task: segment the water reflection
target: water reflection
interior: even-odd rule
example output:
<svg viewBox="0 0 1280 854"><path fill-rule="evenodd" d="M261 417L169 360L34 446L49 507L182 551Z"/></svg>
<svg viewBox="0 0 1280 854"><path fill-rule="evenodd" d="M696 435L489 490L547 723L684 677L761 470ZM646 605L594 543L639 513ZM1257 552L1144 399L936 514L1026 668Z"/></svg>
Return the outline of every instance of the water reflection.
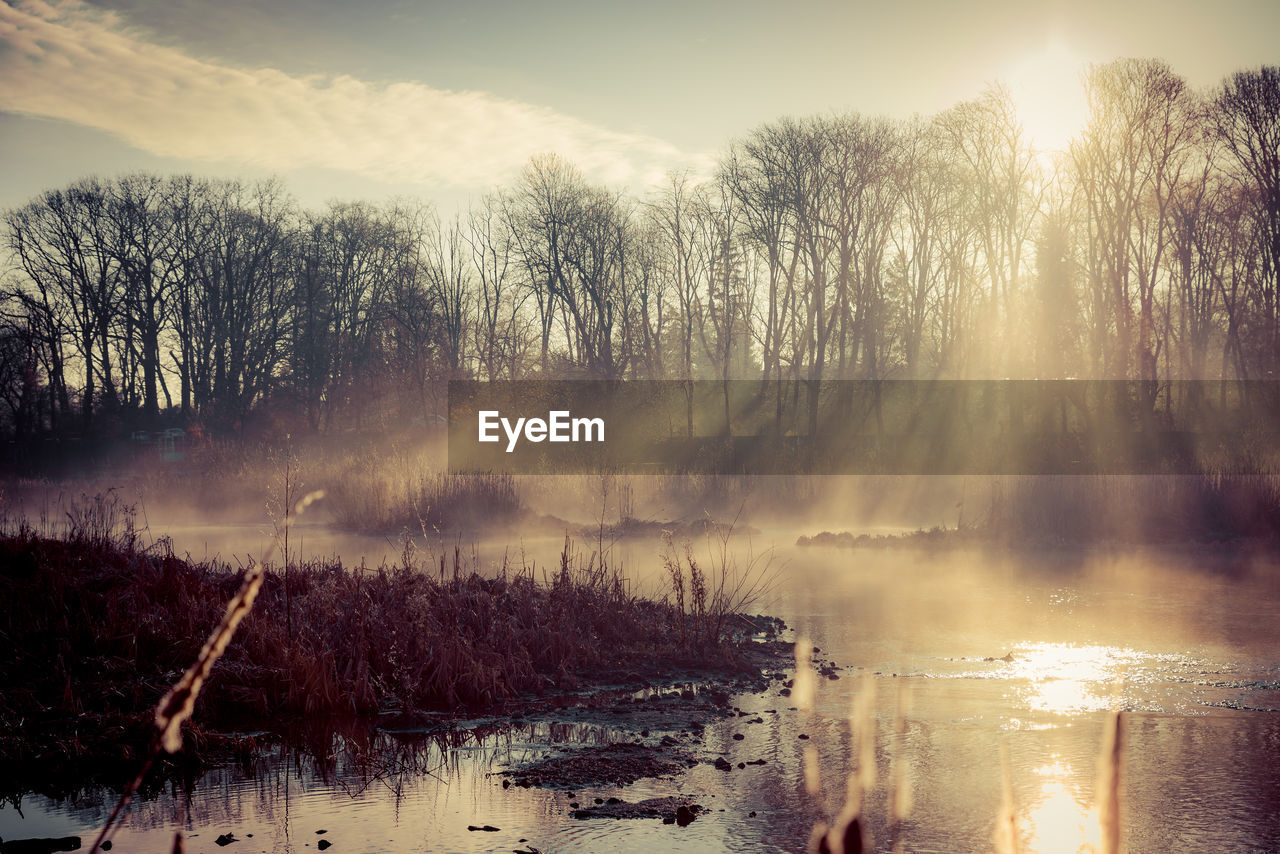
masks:
<svg viewBox="0 0 1280 854"><path fill-rule="evenodd" d="M1016 693L1019 703L1029 710L1065 715L1105 711L1117 701L1122 681L1129 672L1144 662L1144 655L1136 650L1097 645L1080 646L1065 644L1042 643L1017 648L1010 666L1012 678L1025 680L1028 684Z"/></svg>
<svg viewBox="0 0 1280 854"><path fill-rule="evenodd" d="M838 662L839 680L819 679L812 715L793 712L779 682L768 692L733 698L747 715L708 726L700 742L708 759L722 754L734 764L728 773L704 763L675 778L589 792L633 800L688 792L710 809L687 829L646 822L575 821L563 793L503 787L492 771L570 745L634 739L625 729L558 720L470 726L442 733L343 731L335 742L317 738L303 755L276 747L250 765L219 768L190 785L147 796L117 838L117 850L167 852L175 826L196 835L188 851L210 850L218 832L256 833L239 852L315 850L315 829L326 828L338 851L420 850L493 851L534 846L561 854L594 851L802 851L814 818L838 811L853 749L846 718L866 673L875 681L876 766L888 772L902 674L913 687L901 757L910 767L914 808L906 825L905 848L917 851L988 851L1001 799L1000 744L1007 743L1023 852L1079 852L1096 843L1097 818L1090 809L1106 710L1128 708L1126 840L1130 852L1280 850L1280 777L1273 760L1280 741L1280 714L1250 709L1279 707L1280 591L1272 566L1219 577L1202 558L1123 556L1096 561L1010 554L792 551L783 584L757 610L780 615ZM74 802L24 799L25 820L0 808L0 837L86 835L106 814L91 792ZM889 799L887 772L866 795L870 830L884 846ZM625 553L642 586L658 586L657 550L636 544ZM816 751L828 804L804 795L804 755ZM468 833L468 824L503 827L501 834Z"/></svg>
<svg viewBox="0 0 1280 854"><path fill-rule="evenodd" d="M1083 851L1094 851L1099 842L1097 810L1089 804L1088 794L1081 791L1075 781L1078 776L1075 771L1060 755L1054 754L1047 763L1034 770L1034 775L1039 778L1039 790L1029 804L1021 825L1026 850L1042 852L1042 854L1076 854Z"/></svg>

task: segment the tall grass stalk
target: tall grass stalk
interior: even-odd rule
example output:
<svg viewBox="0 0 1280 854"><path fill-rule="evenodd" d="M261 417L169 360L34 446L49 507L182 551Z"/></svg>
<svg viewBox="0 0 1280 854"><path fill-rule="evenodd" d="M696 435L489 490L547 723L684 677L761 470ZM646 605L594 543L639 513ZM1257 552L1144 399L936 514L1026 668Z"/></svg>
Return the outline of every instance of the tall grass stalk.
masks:
<svg viewBox="0 0 1280 854"><path fill-rule="evenodd" d="M796 641L794 647L794 656L796 664L794 683L792 698L800 712L809 714L813 712L815 704L816 687L816 679L812 667L813 645L807 637L799 636Z"/></svg>
<svg viewBox="0 0 1280 854"><path fill-rule="evenodd" d="M1002 740L1000 747L1001 773L1001 800L992 839L996 854L1020 854L1020 838L1016 807L1013 792L1008 744Z"/></svg>
<svg viewBox="0 0 1280 854"><path fill-rule="evenodd" d="M890 786L889 801L890 826L889 830L891 847L895 854L901 852L904 841L904 824L910 816L913 804L909 765L907 757L907 718L910 712L911 697L909 682L900 679L898 687L897 709L894 720L890 759Z"/></svg>
<svg viewBox="0 0 1280 854"><path fill-rule="evenodd" d="M869 849L871 843L862 818L865 794L874 788L876 775L875 744L875 683L872 674L864 674L861 689L852 700L849 723L853 747L851 759L853 766L846 777L845 800L840 811L829 825L821 821L815 827L810 850L819 854L858 854Z"/></svg>
<svg viewBox="0 0 1280 854"><path fill-rule="evenodd" d="M140 771L126 788L89 851L101 850L102 843L108 840L118 818L128 807L160 752L175 753L182 748L181 727L192 715L199 695L214 665L222 656L241 622L252 608L263 582L265 563L279 544L283 531L277 531L262 561L255 562L246 571L239 590L229 603L222 618L205 643L195 661L160 701L156 708L154 718L156 733ZM301 513L312 503L324 494L315 491L298 502L294 517ZM180 833L175 840L174 850L182 851L182 841ZM286 531L291 521L287 516L282 529Z"/></svg>
<svg viewBox="0 0 1280 854"><path fill-rule="evenodd" d="M670 534L665 534L662 558L683 621L686 612L700 641L709 646L718 646L730 629L730 623L737 620L776 587L781 568L775 561L772 549L757 555L751 548L749 540L745 555L741 557L733 542L738 516L728 525L707 525L706 569L695 555L692 543L687 541L678 549Z"/></svg>
<svg viewBox="0 0 1280 854"><path fill-rule="evenodd" d="M1122 818L1124 779L1123 768L1125 747L1124 742L1124 720L1122 712L1117 711L1110 714L1104 730L1102 747L1098 763L1098 779L1095 791L1095 799L1101 833L1099 854L1119 854L1122 840Z"/></svg>

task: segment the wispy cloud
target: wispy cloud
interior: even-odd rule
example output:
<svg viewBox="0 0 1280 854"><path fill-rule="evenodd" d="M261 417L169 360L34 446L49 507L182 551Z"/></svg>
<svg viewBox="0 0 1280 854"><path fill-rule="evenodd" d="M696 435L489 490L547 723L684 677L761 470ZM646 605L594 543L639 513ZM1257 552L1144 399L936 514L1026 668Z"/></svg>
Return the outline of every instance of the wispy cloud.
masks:
<svg viewBox="0 0 1280 854"><path fill-rule="evenodd" d="M534 153L552 151L564 156L597 180L637 185L649 183L669 168L702 165L699 159L655 138L612 131L545 108L474 91L452 92L417 82L376 84L345 76L296 76L271 68L245 69L190 56L177 49L155 43L114 14L96 10L76 0L0 2L0 110L66 120L115 134L135 147L156 155L200 161L239 162L278 171L307 166L345 170L382 180L481 188L510 179Z"/></svg>

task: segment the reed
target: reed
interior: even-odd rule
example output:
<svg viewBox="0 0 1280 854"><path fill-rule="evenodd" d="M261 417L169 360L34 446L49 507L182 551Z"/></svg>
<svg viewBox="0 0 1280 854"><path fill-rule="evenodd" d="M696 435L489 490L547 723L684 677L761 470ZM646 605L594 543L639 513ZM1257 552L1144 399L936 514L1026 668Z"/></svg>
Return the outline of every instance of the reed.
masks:
<svg viewBox="0 0 1280 854"><path fill-rule="evenodd" d="M738 520L736 516L732 523L725 525L709 523L706 528L704 558L699 558L691 542L686 541L677 546L670 532L664 532L664 550L661 556L674 600L682 636L687 635L710 647L719 647L736 627L735 621L770 593L776 585L782 567L775 560L772 549L758 554L749 548L742 554L730 546Z"/></svg>
<svg viewBox="0 0 1280 854"><path fill-rule="evenodd" d="M414 550L408 548L400 564L370 569L345 567L333 560L294 564L287 576L278 565L263 565L253 610L242 614L235 643L225 646L208 678L215 691L187 694L197 721L210 725L269 727L304 716L485 708L537 694L614 681L622 673L657 679L675 667L734 667L733 643L725 632L715 655L707 655L707 637L682 638L677 607L631 595L627 580L595 552L584 558L568 539L555 572L532 566L502 567L494 578L480 575L459 550L419 567ZM45 538L26 525L0 538L0 595L23 606L0 611L0 634L12 651L1 658L0 753L8 757L81 756L103 749L86 723L92 721L122 755L138 755L156 698L201 655L201 642L226 615L226 603L258 569L240 570L223 564L189 562L163 550L89 540L78 542ZM292 611L293 631L287 630L286 607Z"/></svg>
<svg viewBox="0 0 1280 854"><path fill-rule="evenodd" d="M1106 724L1098 764L1098 778L1095 790L1095 802L1100 829L1100 842L1097 854L1120 854L1122 838L1122 815L1124 784L1124 720L1122 712L1116 711L1109 714Z"/></svg>

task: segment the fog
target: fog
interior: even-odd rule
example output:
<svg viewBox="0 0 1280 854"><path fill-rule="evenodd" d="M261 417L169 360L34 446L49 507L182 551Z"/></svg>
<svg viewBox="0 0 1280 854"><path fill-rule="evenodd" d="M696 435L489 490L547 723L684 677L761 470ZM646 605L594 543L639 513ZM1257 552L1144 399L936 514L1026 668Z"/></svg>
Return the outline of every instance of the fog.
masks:
<svg viewBox="0 0 1280 854"><path fill-rule="evenodd" d="M724 809L696 822L697 835L667 837L645 822L583 823L564 816L561 793L497 788L487 774L558 743L604 743L619 735L591 726L559 733L528 726L461 736L462 747L410 741L413 762L391 773L339 745L335 766L312 767L310 758L267 760L251 774L236 768L212 770L199 781L187 832L212 837L232 821L279 845L330 824L331 809L347 816L329 838L353 845L406 845L415 838L466 851L474 844L455 816L479 811L495 824L561 851L591 851L606 843L620 850L798 850L815 817L839 811L855 750L849 719L856 700L875 686L872 717L879 773L865 800L866 823L878 841L890 838L891 769L905 762L914 804L905 839L914 847L974 850L988 846L1001 797L1001 750L1008 751L1019 832L1027 850L1074 852L1099 841L1094 801L1097 754L1109 711L1123 708L1127 723L1125 835L1131 850L1183 850L1211 843L1226 850L1265 849L1280 838L1273 809L1280 787L1271 759L1280 689L1275 680L1279 598L1273 553L1214 544L1121 543L1075 544L898 540L848 548L795 545L798 536L831 530L890 535L943 525L955 535L962 507L978 521L995 484L972 478L822 478L718 479L711 485L671 478L556 476L513 479L522 514L519 525L466 524L434 531L363 533L344 528L322 502L291 529L290 557L298 562L337 555L346 567L392 565L404 559L406 532L423 572L433 572L438 556L460 550L464 568L492 575L520 566L555 570L567 529L582 551L607 550L608 560L644 595L669 597L662 530L690 543L695 556L713 566L723 532L689 525L709 515L733 521L728 561L768 555L776 583L750 607L782 618L833 662L838 679L819 679L811 711L786 714L788 701L772 693L740 695L734 704L771 720L754 728L735 718L710 725L704 738L712 749L769 761L763 768L723 774L702 764L677 784ZM254 499L222 505L214 525L193 489L185 503L135 484L127 499L146 509L143 542L153 548L246 564L274 535L270 514ZM167 851L169 795L140 807L116 840L140 851ZM44 827L72 833L102 821L102 810L27 799ZM673 783L650 781L598 793L634 798L666 794ZM821 791L802 795L806 756L800 745L814 745ZM1130 495L1145 482L1096 484L1098 494ZM0 810L0 826L12 826L13 812ZM38 502L39 489L28 483L27 501ZM394 778L391 790L369 782Z"/></svg>

